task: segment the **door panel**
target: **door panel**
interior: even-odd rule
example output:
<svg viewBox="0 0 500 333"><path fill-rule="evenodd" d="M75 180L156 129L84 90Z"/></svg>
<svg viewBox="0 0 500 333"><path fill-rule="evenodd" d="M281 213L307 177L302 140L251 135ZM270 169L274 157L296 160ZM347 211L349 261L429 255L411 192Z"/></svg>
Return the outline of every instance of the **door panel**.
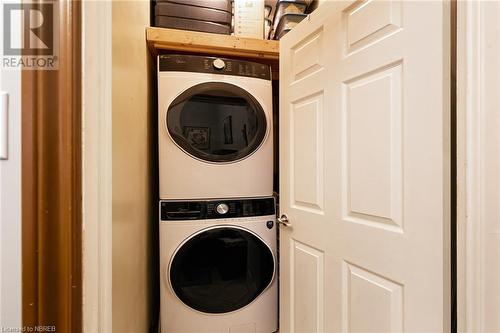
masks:
<svg viewBox="0 0 500 333"><path fill-rule="evenodd" d="M292 49L292 60L293 64L292 66L295 82L307 76L315 73L323 68L323 54L322 50L323 44L323 30L320 28L305 38Z"/></svg>
<svg viewBox="0 0 500 333"><path fill-rule="evenodd" d="M344 164L343 195L346 200L343 210L345 219L353 222L400 231L402 227L402 173L401 90L401 78L402 66L400 62L361 76L342 84L344 105L342 131L346 134L343 138Z"/></svg>
<svg viewBox="0 0 500 333"><path fill-rule="evenodd" d="M288 332L440 332L449 330L449 199L450 195L449 176L449 8L442 2L390 2L374 1L340 2L326 2L280 41L280 209L290 220L292 227L281 227L281 252L280 331Z"/></svg>
<svg viewBox="0 0 500 333"><path fill-rule="evenodd" d="M291 325L292 331L303 332L319 332L323 331L324 301L324 253L307 245L297 241L291 241L292 246L291 251L292 255L290 275L293 276L291 292L292 306L290 315L292 319Z"/></svg>
<svg viewBox="0 0 500 333"><path fill-rule="evenodd" d="M347 37L348 53L353 52L370 44L379 40L401 28L401 3L398 1L358 1L353 4L343 11L344 20L347 32Z"/></svg>
<svg viewBox="0 0 500 333"><path fill-rule="evenodd" d="M291 167L293 170L291 194L294 207L298 209L311 210L321 213L323 206L323 185L324 181L323 172L323 132L322 128L323 98L323 93L321 92L293 102L292 102L290 119L292 132L290 140L293 140L292 163ZM311 133L316 133L316 135L308 135Z"/></svg>
<svg viewBox="0 0 500 333"><path fill-rule="evenodd" d="M346 262L344 262L343 269L345 275L343 283L344 293L343 307L345 311L344 324L344 332L403 332L403 286L378 275Z"/></svg>

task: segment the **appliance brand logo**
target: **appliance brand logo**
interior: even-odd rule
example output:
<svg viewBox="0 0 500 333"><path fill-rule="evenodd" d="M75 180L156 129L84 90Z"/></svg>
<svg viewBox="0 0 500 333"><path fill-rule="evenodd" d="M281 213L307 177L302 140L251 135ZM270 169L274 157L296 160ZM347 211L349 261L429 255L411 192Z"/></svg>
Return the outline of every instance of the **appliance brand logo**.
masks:
<svg viewBox="0 0 500 333"><path fill-rule="evenodd" d="M58 43L57 35L58 27L55 26L58 21L55 19L57 2L17 3L7 3L3 3L3 12L2 16L3 20L3 48L2 67L14 69L47 69L49 70L58 69Z"/></svg>

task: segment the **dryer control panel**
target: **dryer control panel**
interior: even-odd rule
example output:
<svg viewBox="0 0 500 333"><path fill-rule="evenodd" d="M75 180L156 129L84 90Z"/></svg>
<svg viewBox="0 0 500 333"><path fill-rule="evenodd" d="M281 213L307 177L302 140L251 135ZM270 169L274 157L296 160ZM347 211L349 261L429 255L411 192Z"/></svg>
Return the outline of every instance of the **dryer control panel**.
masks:
<svg viewBox="0 0 500 333"><path fill-rule="evenodd" d="M159 55L158 66L160 72L176 71L179 72L192 72L218 74L249 77L262 79L271 80L271 71L270 66L263 64L253 62L236 60L232 59L212 57L187 55Z"/></svg>
<svg viewBox="0 0 500 333"><path fill-rule="evenodd" d="M160 206L161 221L176 220L193 220L225 218L236 218L258 216L275 215L275 200L272 198L246 199L241 199L194 201L161 201Z"/></svg>

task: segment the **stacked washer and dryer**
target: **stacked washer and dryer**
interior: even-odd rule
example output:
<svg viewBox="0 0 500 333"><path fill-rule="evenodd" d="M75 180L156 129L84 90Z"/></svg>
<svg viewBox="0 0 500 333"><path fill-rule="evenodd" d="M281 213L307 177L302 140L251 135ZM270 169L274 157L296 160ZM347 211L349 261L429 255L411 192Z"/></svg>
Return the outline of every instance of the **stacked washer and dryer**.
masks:
<svg viewBox="0 0 500 333"><path fill-rule="evenodd" d="M275 216L275 201L273 197L273 144L271 72L269 66L245 61L190 55L159 55L158 60L158 94L160 209L160 236L161 332L166 333L193 332L241 333L246 332L272 333L278 330L277 250Z"/></svg>

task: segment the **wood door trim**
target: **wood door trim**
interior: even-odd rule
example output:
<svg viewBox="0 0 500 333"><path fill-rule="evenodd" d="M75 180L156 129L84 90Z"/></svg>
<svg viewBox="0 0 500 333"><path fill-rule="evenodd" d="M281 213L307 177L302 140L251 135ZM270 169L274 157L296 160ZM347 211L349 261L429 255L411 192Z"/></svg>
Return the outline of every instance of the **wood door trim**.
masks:
<svg viewBox="0 0 500 333"><path fill-rule="evenodd" d="M22 222L23 235L22 240L22 260L23 264L22 283L22 314L24 326L48 325L56 327L56 332L82 332L82 284L81 255L82 219L81 196L82 192L81 177L82 173L81 158L81 2L65 0L57 3L57 17L59 45L59 70L24 70L22 74Z"/></svg>

